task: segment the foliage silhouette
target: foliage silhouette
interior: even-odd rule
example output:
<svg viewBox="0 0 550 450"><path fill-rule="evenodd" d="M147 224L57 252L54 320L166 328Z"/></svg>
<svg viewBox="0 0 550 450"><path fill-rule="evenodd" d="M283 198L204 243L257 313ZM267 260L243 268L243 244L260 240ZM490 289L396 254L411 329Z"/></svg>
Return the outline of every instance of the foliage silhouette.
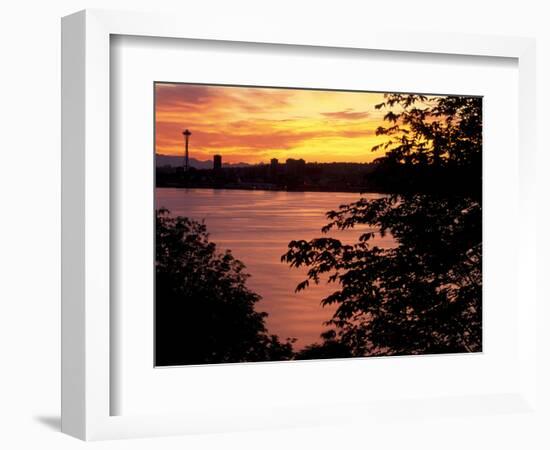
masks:
<svg viewBox="0 0 550 450"><path fill-rule="evenodd" d="M321 305L337 305L336 311L327 324L333 328L322 335L323 343L309 347L304 355L361 356L465 352L481 351L482 238L481 193L481 99L468 97L429 97L417 95L386 94L385 101L376 108L388 108L385 117L390 126L378 128L377 134L389 136L387 142L375 148L385 150L385 155L378 159L378 183L384 183L383 176L393 184L393 194L376 200L363 199L327 213L329 221L322 231L351 228L360 225L369 227L354 245L345 245L337 239L324 237L307 241L292 241L282 259L294 267L308 267L307 279L297 286L297 291L308 288L310 282L318 284L323 276L339 288L321 301ZM370 243L374 236L390 233L396 244L391 248L380 248Z"/></svg>
<svg viewBox="0 0 550 450"><path fill-rule="evenodd" d="M298 360L323 359L334 358L345 358L354 356L351 352L349 347L344 343L336 338L336 333L332 330L330 330L321 334L323 341L321 344L317 343L311 344L299 351L295 353L294 358Z"/></svg>
<svg viewBox="0 0 550 450"><path fill-rule="evenodd" d="M218 254L215 243L210 242L205 224L183 217L171 217L165 208L156 211L156 297L155 322L156 346L155 363L160 366L173 365L246 362L290 359L293 355L292 340L281 342L277 336L268 334L265 324L266 313L255 311L254 307L261 297L246 287L247 274L243 263L233 257L230 251Z"/></svg>

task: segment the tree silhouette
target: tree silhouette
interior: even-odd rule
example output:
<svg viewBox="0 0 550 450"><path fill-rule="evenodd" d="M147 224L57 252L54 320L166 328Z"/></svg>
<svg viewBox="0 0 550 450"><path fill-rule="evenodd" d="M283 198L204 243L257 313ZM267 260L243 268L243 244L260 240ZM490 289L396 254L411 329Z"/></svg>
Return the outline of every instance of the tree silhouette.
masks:
<svg viewBox="0 0 550 450"><path fill-rule="evenodd" d="M377 135L388 135L388 140L374 150L385 149L385 155L378 159L377 184L387 187L392 194L376 200L363 199L327 213L329 222L321 231L326 232L333 228L346 229L361 225L373 227L376 231L363 233L356 244L346 245L336 239L324 237L307 241L292 241L282 259L294 267L308 266L307 279L297 286L297 290L307 289L310 282L319 283L323 276L339 288L321 301L321 305L337 305L336 313L327 323L332 329L323 335L323 343L310 347L305 357L325 354L340 356L391 355L481 351L482 234L481 225L481 99L469 97L429 97L417 95L388 94L378 108L387 108L385 119L390 126L377 129ZM382 249L372 243L373 237L390 233L395 243L394 247Z"/></svg>
<svg viewBox="0 0 550 450"><path fill-rule="evenodd" d="M292 339L282 343L276 335L269 335L265 326L266 313L255 311L254 307L261 297L247 288L246 283L248 276L243 263L233 257L230 251L218 254L215 243L210 242L205 224L183 217L171 217L167 209L159 209L156 215L156 295L155 304L156 366L278 360L290 359L293 355Z"/></svg>

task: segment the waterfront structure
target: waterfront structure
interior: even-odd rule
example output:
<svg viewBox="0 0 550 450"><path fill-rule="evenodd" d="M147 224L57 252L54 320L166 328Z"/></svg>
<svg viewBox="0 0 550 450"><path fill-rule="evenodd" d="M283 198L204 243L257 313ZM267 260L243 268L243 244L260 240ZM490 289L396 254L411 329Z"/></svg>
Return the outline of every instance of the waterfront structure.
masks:
<svg viewBox="0 0 550 450"><path fill-rule="evenodd" d="M192 133L187 129L186 129L181 133L184 135L185 141L185 155L184 170L186 173L189 169L189 137L190 137Z"/></svg>
<svg viewBox="0 0 550 450"><path fill-rule="evenodd" d="M304 172L305 168L305 160L303 159L291 159L291 158L286 160L286 168L287 174L297 176L302 176Z"/></svg>
<svg viewBox="0 0 550 450"><path fill-rule="evenodd" d="M213 156L213 169L216 170L220 170L222 167L222 155L217 154Z"/></svg>

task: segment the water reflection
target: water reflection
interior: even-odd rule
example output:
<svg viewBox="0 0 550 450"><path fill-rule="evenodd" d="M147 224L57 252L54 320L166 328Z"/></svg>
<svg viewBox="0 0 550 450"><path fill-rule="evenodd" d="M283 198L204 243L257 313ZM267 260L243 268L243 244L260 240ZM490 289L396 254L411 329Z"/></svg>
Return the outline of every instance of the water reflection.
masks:
<svg viewBox="0 0 550 450"><path fill-rule="evenodd" d="M166 207L172 214L185 216L198 220L204 220L210 233L210 239L222 249L230 249L236 257L245 263L250 274L249 287L263 297L256 309L268 312L267 325L269 331L283 338L290 337L298 338L295 350L319 340L319 335L324 329L322 323L332 317L333 308L320 306L320 300L334 290L334 286L323 283L298 293L294 292L296 285L305 278L305 269L298 270L280 262L281 255L286 252L288 243L292 240L301 239L309 240L320 236L320 230L327 222L325 213L341 205L358 200L361 195L353 193L261 191L156 188L156 207ZM356 242L360 233L373 229L366 227L343 231L332 231L328 235L349 243ZM391 237L382 238L378 236L371 242L381 247L391 247ZM379 198L380 194L362 194L369 199Z"/></svg>

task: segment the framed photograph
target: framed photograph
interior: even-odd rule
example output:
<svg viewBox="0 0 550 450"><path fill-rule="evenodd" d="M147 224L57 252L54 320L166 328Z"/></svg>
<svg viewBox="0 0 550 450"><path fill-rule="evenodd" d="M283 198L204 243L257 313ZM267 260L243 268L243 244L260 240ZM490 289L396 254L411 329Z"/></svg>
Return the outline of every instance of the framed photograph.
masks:
<svg viewBox="0 0 550 450"><path fill-rule="evenodd" d="M168 83L155 83L155 366L160 366L452 353L482 352L482 97Z"/></svg>
<svg viewBox="0 0 550 450"><path fill-rule="evenodd" d="M69 434L87 440L320 424L351 423L409 418L536 412L536 324L534 212L534 42L523 38L352 32L329 36L312 26L311 32L274 30L257 24L208 30L197 23L182 28L179 18L150 14L85 11L63 18L63 184L62 429ZM524 237L510 242L510 229Z"/></svg>

